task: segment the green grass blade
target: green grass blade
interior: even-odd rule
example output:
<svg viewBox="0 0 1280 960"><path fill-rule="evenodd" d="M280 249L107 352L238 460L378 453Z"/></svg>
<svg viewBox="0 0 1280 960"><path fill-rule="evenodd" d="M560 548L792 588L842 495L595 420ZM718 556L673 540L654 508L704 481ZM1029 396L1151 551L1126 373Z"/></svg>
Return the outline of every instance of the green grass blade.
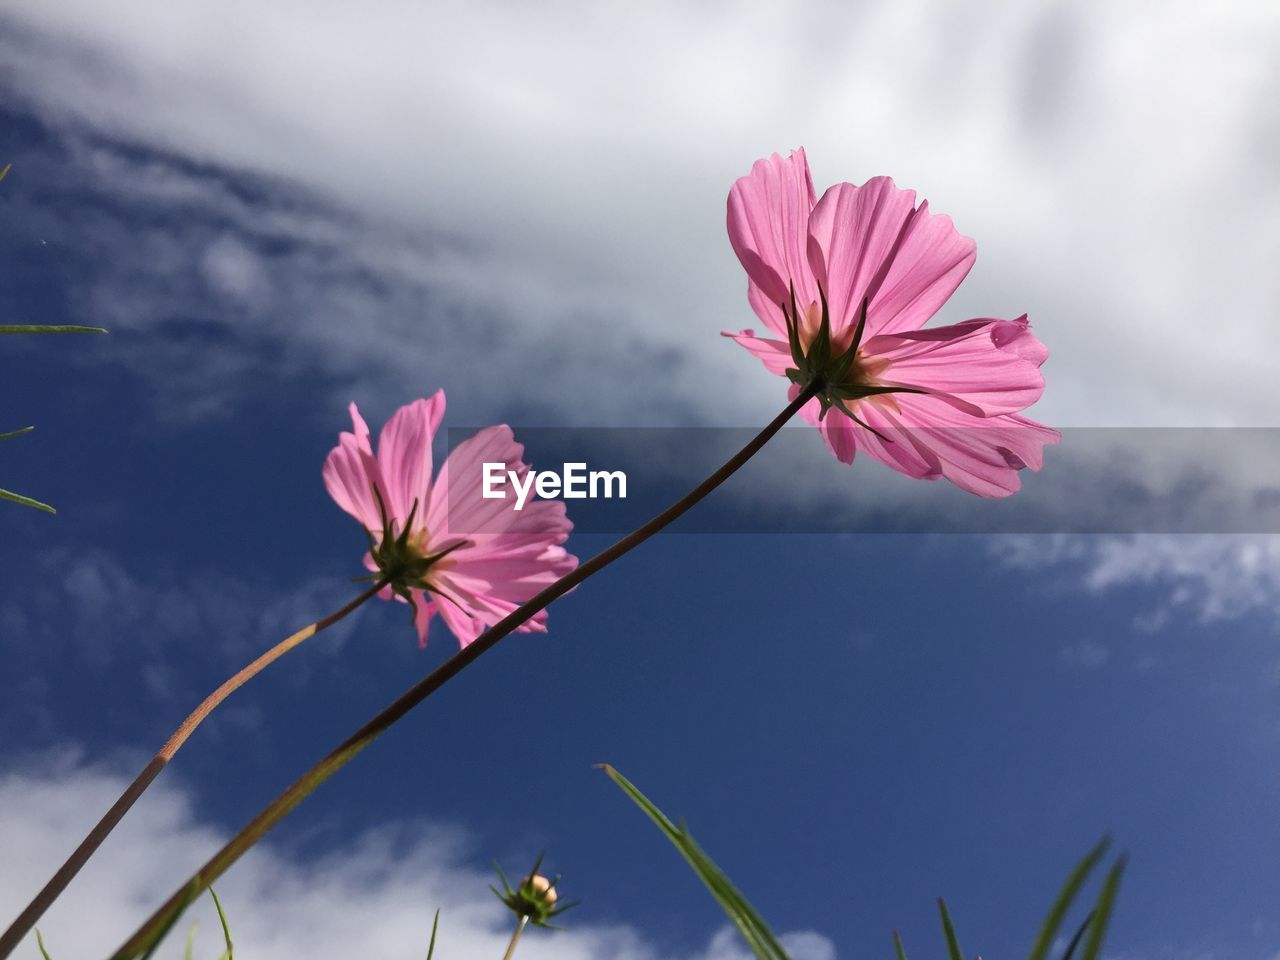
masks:
<svg viewBox="0 0 1280 960"><path fill-rule="evenodd" d="M59 325L39 324L35 325L21 324L0 324L0 334L35 334L58 333L108 333L106 329L101 327L81 325Z"/></svg>
<svg viewBox="0 0 1280 960"><path fill-rule="evenodd" d="M40 932L39 933L38 927L35 931L37 945L44 960L52 960L43 942ZM8 168L7 166L4 171L0 173L0 178L2 178L4 172L7 172Z"/></svg>
<svg viewBox="0 0 1280 960"><path fill-rule="evenodd" d="M907 960L903 944L898 930L893 930L893 936L896 956L896 960Z"/></svg>
<svg viewBox="0 0 1280 960"><path fill-rule="evenodd" d="M1111 840L1104 836L1076 865L1069 874L1050 908L1027 960L1046 960L1053 943L1071 905L1090 874L1107 850Z"/></svg>
<svg viewBox="0 0 1280 960"><path fill-rule="evenodd" d="M432 960L436 939L440 911L438 908L434 918L428 952L426 960Z"/></svg>
<svg viewBox="0 0 1280 960"><path fill-rule="evenodd" d="M1 182L8 173L11 168L12 164L11 163L5 165L3 169L0 169L0 180Z"/></svg>
<svg viewBox="0 0 1280 960"><path fill-rule="evenodd" d="M194 939L198 925L193 924L190 929L186 938L183 956L183 960L193 960Z"/></svg>
<svg viewBox="0 0 1280 960"><path fill-rule="evenodd" d="M611 766L606 764L600 767L659 828L680 852L719 903L759 960L788 960L787 955L766 923L711 859L694 841L687 830L677 826L630 782Z"/></svg>
<svg viewBox="0 0 1280 960"><path fill-rule="evenodd" d="M1091 911L1073 935L1063 955L1062 960L1071 960L1079 944L1094 918L1095 914Z"/></svg>
<svg viewBox="0 0 1280 960"><path fill-rule="evenodd" d="M948 953L950 960L964 960L950 916L944 899L940 897L937 902L945 937L947 942Z"/></svg>
<svg viewBox="0 0 1280 960"><path fill-rule="evenodd" d="M47 504L0 488L0 500L8 501L22 505L33 507L52 514L56 514L56 509Z"/></svg>
<svg viewBox="0 0 1280 960"><path fill-rule="evenodd" d="M210 886L209 891L210 895L214 902L224 937L225 949L224 953L220 956L219 960L234 960L234 949L231 936L229 930L229 925L223 908L212 886Z"/></svg>
<svg viewBox="0 0 1280 960"><path fill-rule="evenodd" d="M28 426L26 427L0 434L0 440L19 436L30 432L35 428L32 426Z"/></svg>
<svg viewBox="0 0 1280 960"><path fill-rule="evenodd" d="M1094 916L1085 945L1082 960L1096 960L1100 956L1105 934L1111 918L1120 883L1126 864L1126 859L1122 856L1107 874L1094 911Z"/></svg>

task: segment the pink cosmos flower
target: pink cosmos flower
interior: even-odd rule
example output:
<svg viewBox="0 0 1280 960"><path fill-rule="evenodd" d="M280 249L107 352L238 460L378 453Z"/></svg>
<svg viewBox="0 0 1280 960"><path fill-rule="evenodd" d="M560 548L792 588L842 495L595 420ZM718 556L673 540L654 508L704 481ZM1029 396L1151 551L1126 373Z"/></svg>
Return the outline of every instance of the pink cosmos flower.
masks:
<svg viewBox="0 0 1280 960"><path fill-rule="evenodd" d="M370 432L354 403L349 406L355 432L343 432L322 469L325 487L339 506L365 526L372 547L364 560L367 568L392 579L380 597L411 603L421 645L426 643L429 621L437 611L463 647L530 598L577 566L577 558L562 547L572 527L562 502L530 499L519 512L511 510L510 499L483 499L482 463L501 463L523 481L529 467L522 462L523 448L506 424L487 428L456 446L432 482L432 441L444 415L445 395L442 389L429 399L419 399L395 412L380 432L376 456L370 442ZM546 611L538 612L517 630L546 632Z"/></svg>
<svg viewBox="0 0 1280 960"><path fill-rule="evenodd" d="M754 331L724 332L761 360L769 371L792 380L791 398L816 374L825 387L800 413L817 426L836 458L850 464L858 450L909 476L932 480L943 477L965 490L987 497L1007 496L1020 488L1019 469L1041 469L1044 445L1057 442L1060 434L1019 414L1041 396L1045 382L1039 369L1048 354L1026 320L975 319L949 326L922 329L956 289L975 261L975 241L958 233L949 217L930 213L912 191L897 188L891 178L875 177L861 186L835 184L817 200L803 148L784 159L776 153L734 184L728 197L728 231L732 247L749 276L748 299L757 316L779 339L756 336Z"/></svg>

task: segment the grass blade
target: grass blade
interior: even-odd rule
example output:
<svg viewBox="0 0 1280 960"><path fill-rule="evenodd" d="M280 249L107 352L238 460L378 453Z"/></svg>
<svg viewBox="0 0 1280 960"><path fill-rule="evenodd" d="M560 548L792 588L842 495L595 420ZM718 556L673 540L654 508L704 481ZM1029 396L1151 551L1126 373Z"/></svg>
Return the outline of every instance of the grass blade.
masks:
<svg viewBox="0 0 1280 960"><path fill-rule="evenodd" d="M438 908L434 918L428 952L426 960L432 960L436 939L440 911Z"/></svg>
<svg viewBox="0 0 1280 960"><path fill-rule="evenodd" d="M694 841L686 829L677 826L630 782L611 766L607 764L600 767L660 829L680 852L722 907L759 960L788 960L787 955L766 923L711 859Z"/></svg>
<svg viewBox="0 0 1280 960"><path fill-rule="evenodd" d="M1048 912L1027 960L1046 960L1053 942L1072 903L1090 874L1105 853L1110 843L1110 837L1104 837L1079 861L1069 874Z"/></svg>
<svg viewBox="0 0 1280 960"><path fill-rule="evenodd" d="M1108 873L1094 910L1094 915L1084 949L1082 960L1096 960L1100 955L1106 931L1110 921L1122 876L1127 862L1123 855Z"/></svg>
<svg viewBox="0 0 1280 960"><path fill-rule="evenodd" d="M22 505L33 507L52 514L56 514L56 509L47 504L0 488L0 500L8 501Z"/></svg>
<svg viewBox="0 0 1280 960"><path fill-rule="evenodd" d="M959 946L956 934L944 899L940 897L937 902L948 949L949 960L963 960L963 954Z"/></svg>
<svg viewBox="0 0 1280 960"><path fill-rule="evenodd" d="M28 426L26 427L0 434L0 440L19 436L30 432L35 428L32 426Z"/></svg>
<svg viewBox="0 0 1280 960"><path fill-rule="evenodd" d="M893 936L896 956L896 960L907 960L902 941L898 930L893 930Z"/></svg>
<svg viewBox="0 0 1280 960"><path fill-rule="evenodd" d="M215 906L224 936L225 949L224 953L220 956L219 960L234 960L234 949L228 923L222 906L212 886L210 886L209 891Z"/></svg>
<svg viewBox="0 0 1280 960"><path fill-rule="evenodd" d="M1079 943L1088 929L1094 918L1095 914L1091 911L1076 931L1069 943L1063 955L1062 960L1071 960Z"/></svg>
<svg viewBox="0 0 1280 960"><path fill-rule="evenodd" d="M81 325L59 325L39 324L35 325L21 324L0 324L0 334L34 334L57 333L107 333L106 329L101 327Z"/></svg>
<svg viewBox="0 0 1280 960"><path fill-rule="evenodd" d="M43 942L40 932L39 933L38 927L35 931L37 945L44 960L52 960ZM5 171L0 172L0 178L2 178L4 173L9 169L6 166Z"/></svg>

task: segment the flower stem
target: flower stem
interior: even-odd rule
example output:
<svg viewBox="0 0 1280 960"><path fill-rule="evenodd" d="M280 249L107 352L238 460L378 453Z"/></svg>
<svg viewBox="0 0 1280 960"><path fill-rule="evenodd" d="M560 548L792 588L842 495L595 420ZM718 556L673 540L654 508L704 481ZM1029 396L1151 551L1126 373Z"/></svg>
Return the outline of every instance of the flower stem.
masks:
<svg viewBox="0 0 1280 960"><path fill-rule="evenodd" d="M112 960L131 960L142 955L163 937L184 909L299 803L395 723L472 662L545 607L673 522L713 491L763 447L824 385L817 379L803 388L784 410L739 451L685 497L534 596L401 695L297 780L257 815L178 890L112 955Z"/></svg>
<svg viewBox="0 0 1280 960"><path fill-rule="evenodd" d="M47 909L51 905L204 719L229 696L268 666L312 636L344 618L383 588L386 584L379 580L370 588L335 612L301 629L271 648L220 685L186 718L33 900L0 937L0 960L8 957Z"/></svg>
<svg viewBox="0 0 1280 960"><path fill-rule="evenodd" d="M519 920L515 930L502 960L511 960L523 931L527 925L529 919L527 915L522 915Z"/></svg>

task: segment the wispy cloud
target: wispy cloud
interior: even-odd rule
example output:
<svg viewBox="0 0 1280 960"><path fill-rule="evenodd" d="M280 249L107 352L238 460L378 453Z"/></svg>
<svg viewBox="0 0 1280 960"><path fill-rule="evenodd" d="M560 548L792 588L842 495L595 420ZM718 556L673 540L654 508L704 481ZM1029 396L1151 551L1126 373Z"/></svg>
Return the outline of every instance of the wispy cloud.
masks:
<svg viewBox="0 0 1280 960"><path fill-rule="evenodd" d="M1191 616L1204 623L1221 622L1257 614L1280 617L1280 536L1140 535L1134 536L1046 536L1004 537L992 541L992 555L1004 564L1025 569L1065 568L1078 588L1094 594L1141 586L1157 589L1161 598L1139 618L1138 627L1154 631L1175 617Z"/></svg>
<svg viewBox="0 0 1280 960"><path fill-rule="evenodd" d="M778 402L765 376L713 335L720 327L750 324L741 277L723 236L723 194L756 156L806 143L820 182L892 172L979 239L981 260L947 316L1030 314L1053 351L1044 418L1062 423L1271 423L1278 336L1271 316L1280 288L1270 265L1280 252L1280 132L1272 105L1280 94L1274 4L1170 4L1157 19L1140 7L1099 2L1050 7L980 4L951 15L927 3L748 5L529 8L507 3L387 4L354 19L339 2L265 7L242 0L168 5L136 0L110 5L10 0L4 53L16 94L59 129L97 134L102 189L243 210L226 233L169 221L113 247L132 280L108 273L95 302L147 304L168 283L184 315L198 302L222 325L241 315L259 336L289 341L284 360L390 393L443 378L456 358L540 413L621 422L645 400L644 416L755 422ZM245 204L226 183L255 175L311 194L308 205ZM264 219L297 245L260 246ZM260 368L246 351L231 372L250 380ZM196 164L197 175L176 176L164 156ZM228 379L226 369L206 376L210 396ZM118 143L145 144L156 156L118 149ZM311 214L326 205L346 219Z"/></svg>
<svg viewBox="0 0 1280 960"><path fill-rule="evenodd" d="M318 859L268 843L259 845L217 886L231 923L238 957L422 957L436 908L441 911L437 956L500 957L510 933L507 914L486 887L493 880L481 865L486 861L463 828L420 821L387 824L353 838ZM54 958L95 956L117 945L186 874L224 841L221 831L201 821L186 790L171 778L154 786L40 924ZM103 809L125 784L113 771L81 764L73 752L62 752L0 774L0 847L6 863L26 866L0 872L0 917L15 914L68 847L88 826L93 811ZM679 960L655 946L648 930L592 922L584 905L565 932L531 931L521 943L521 957L566 960ZM782 938L796 960L836 960L834 946L821 934L801 931ZM216 956L222 939L210 904L201 902L178 929L199 924L198 954ZM683 960L748 960L731 929L714 935L706 947L678 955ZM173 934L166 956L180 951L181 932ZM565 891L590 900L590 891L570 890ZM21 950L34 955L34 937Z"/></svg>
<svg viewBox="0 0 1280 960"><path fill-rule="evenodd" d="M36 552L22 575L12 578L10 595L0 602L0 654L19 695L0 701L0 725L26 731L24 743L56 743L68 716L63 699L74 696L82 707L98 713L100 724L145 707L176 719L210 690L193 685L194 678L224 678L271 645L340 605L353 594L346 580L319 578L278 590L235 577L195 570L180 574L163 567L140 570L108 550L84 547ZM336 669L337 655L354 628L354 621L344 619L310 642L311 654L294 658L287 673L295 684L304 684L319 670ZM210 729L254 727L258 708L232 701L209 720ZM125 701L115 701L112 685L98 682L100 676L125 664L137 672ZM53 697L51 680L60 677L62 695ZM84 665L73 675L66 674L67 663ZM83 685L68 693L66 683Z"/></svg>

